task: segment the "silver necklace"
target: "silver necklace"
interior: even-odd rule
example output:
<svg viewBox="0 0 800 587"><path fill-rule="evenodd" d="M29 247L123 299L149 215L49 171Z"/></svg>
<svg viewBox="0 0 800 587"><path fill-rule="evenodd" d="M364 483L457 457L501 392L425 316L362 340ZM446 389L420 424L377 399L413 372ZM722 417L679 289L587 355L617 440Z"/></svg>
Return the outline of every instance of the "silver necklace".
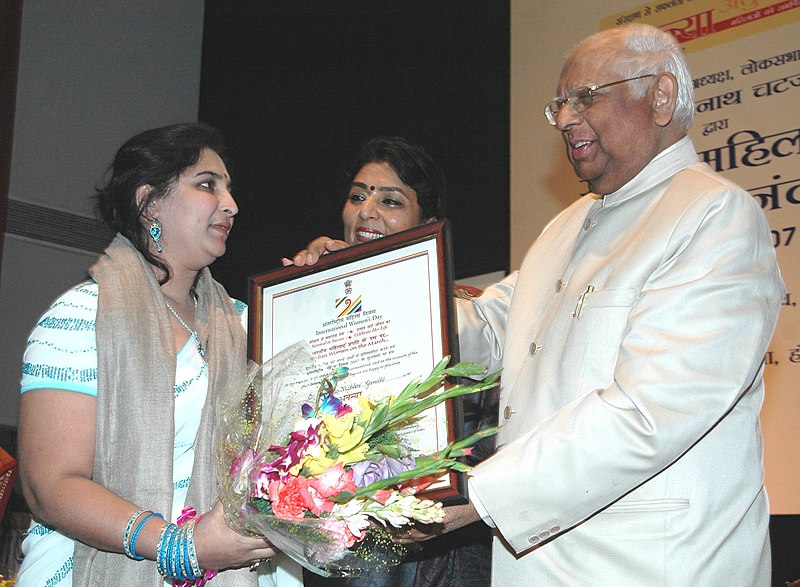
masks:
<svg viewBox="0 0 800 587"><path fill-rule="evenodd" d="M165 297L165 302L167 307L173 315L195 341L201 358L204 359L204 348L202 344L198 333L196 329L191 329L189 326L175 310ZM197 303L196 298L194 301L196 309Z"/></svg>

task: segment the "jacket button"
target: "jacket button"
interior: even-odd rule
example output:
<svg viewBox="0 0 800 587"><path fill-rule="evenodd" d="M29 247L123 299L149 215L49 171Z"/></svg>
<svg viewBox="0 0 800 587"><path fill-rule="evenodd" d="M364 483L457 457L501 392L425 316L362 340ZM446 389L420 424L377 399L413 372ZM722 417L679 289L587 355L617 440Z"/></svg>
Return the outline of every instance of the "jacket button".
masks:
<svg viewBox="0 0 800 587"><path fill-rule="evenodd" d="M538 535L534 535L530 537L529 538L528 540L530 544L536 544L538 543L540 539Z"/></svg>
<svg viewBox="0 0 800 587"><path fill-rule="evenodd" d="M593 225L593 221L589 218L587 218L584 223L583 225L583 229L585 230L589 230L592 226Z"/></svg>
<svg viewBox="0 0 800 587"><path fill-rule="evenodd" d="M555 525L550 528L550 533L553 534L560 532L560 526L556 525Z"/></svg>
<svg viewBox="0 0 800 587"><path fill-rule="evenodd" d="M548 538L550 536L550 532L549 532L546 530L539 533L539 538L544 539Z"/></svg>
<svg viewBox="0 0 800 587"><path fill-rule="evenodd" d="M530 345L529 350L530 355L535 355L542 347L535 342L537 341L533 341Z"/></svg>
<svg viewBox="0 0 800 587"><path fill-rule="evenodd" d="M513 413L513 411L511 407L510 406L506 406L503 413L504 417L506 420L510 419Z"/></svg>
<svg viewBox="0 0 800 587"><path fill-rule="evenodd" d="M556 292L560 292L563 288L565 284L563 280L559 279L556 284Z"/></svg>

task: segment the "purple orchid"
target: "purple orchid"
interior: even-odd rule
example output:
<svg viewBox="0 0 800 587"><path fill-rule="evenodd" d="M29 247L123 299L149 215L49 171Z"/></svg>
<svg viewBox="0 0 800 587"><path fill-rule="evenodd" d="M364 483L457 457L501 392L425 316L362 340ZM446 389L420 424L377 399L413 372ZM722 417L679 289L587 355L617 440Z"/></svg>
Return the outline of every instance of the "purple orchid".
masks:
<svg viewBox="0 0 800 587"><path fill-rule="evenodd" d="M338 418L352 411L351 407L344 404L339 399L334 396L334 391L338 382L347 377L349 371L347 367L341 366L335 369L326 377L322 381L318 391L316 400L317 408L306 403L302 404L301 409L302 416L306 419L323 415L330 415Z"/></svg>
<svg viewBox="0 0 800 587"><path fill-rule="evenodd" d="M285 446L275 445L269 446L268 451L279 454L278 458L265 465L256 471L254 481L257 487L263 486L265 492L269 481L288 478L291 468L300 463L308 449L319 445L321 441L319 430L322 424L318 423L309 425L306 431L294 431L290 433L289 443Z"/></svg>
<svg viewBox="0 0 800 587"><path fill-rule="evenodd" d="M331 392L321 396L321 402L319 407L316 411L310 404L304 403L301 407L302 416L306 419L313 417L317 417L321 415L330 415L338 418L353 411L349 405L345 404Z"/></svg>

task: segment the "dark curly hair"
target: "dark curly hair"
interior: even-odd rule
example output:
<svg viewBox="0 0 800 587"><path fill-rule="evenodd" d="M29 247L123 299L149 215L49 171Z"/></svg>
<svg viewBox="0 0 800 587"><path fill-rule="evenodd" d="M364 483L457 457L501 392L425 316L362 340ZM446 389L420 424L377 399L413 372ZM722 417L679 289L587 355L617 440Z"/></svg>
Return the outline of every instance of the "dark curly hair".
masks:
<svg viewBox="0 0 800 587"><path fill-rule="evenodd" d="M412 144L402 137L377 137L369 140L362 145L347 171L349 183L353 180L361 168L370 163L387 163L392 167L402 181L416 192L423 218L440 218L444 215L445 199L445 179L441 170L423 148Z"/></svg>
<svg viewBox="0 0 800 587"><path fill-rule="evenodd" d="M141 220L154 200L168 196L181 173L197 163L204 149L214 150L230 169L224 137L218 130L204 123L182 123L148 130L133 137L120 147L106 175L111 175L105 185L95 188L96 213L110 229L125 236L145 258L148 262L165 271L164 283L170 276L169 269L151 254L148 246L149 230ZM136 191L144 184L153 187L143 202L137 202Z"/></svg>

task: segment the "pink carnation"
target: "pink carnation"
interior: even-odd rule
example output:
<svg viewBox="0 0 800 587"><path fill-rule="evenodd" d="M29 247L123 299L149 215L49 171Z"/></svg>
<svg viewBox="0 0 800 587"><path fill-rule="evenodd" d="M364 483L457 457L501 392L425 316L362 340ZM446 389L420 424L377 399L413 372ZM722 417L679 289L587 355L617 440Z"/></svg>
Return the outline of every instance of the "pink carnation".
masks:
<svg viewBox="0 0 800 587"><path fill-rule="evenodd" d="M355 494L356 488L353 478L353 473L349 470L345 470L342 463L338 463L326 469L323 474L316 478L309 480L310 485L314 487L324 497L331 497L337 495L344 490Z"/></svg>
<svg viewBox="0 0 800 587"><path fill-rule="evenodd" d="M366 528L351 528L349 524L342 520L335 520L333 524L326 525L326 530L333 536L339 539L339 541L343 542L348 549L358 542L362 541L365 537L367 532ZM351 530L356 529L356 534Z"/></svg>
<svg viewBox="0 0 800 587"><path fill-rule="evenodd" d="M356 488L351 471L345 470L341 462L329 468L319 477L306 480L304 495L308 509L315 515L320 515L321 512L331 512L334 502L329 499L343 491L355 492Z"/></svg>
<svg viewBox="0 0 800 587"><path fill-rule="evenodd" d="M272 507L273 513L280 518L303 518L307 509L306 502L303 496L305 492L304 484L306 480L300 477L288 477L286 481L276 480L269 483L268 489L269 497Z"/></svg>

